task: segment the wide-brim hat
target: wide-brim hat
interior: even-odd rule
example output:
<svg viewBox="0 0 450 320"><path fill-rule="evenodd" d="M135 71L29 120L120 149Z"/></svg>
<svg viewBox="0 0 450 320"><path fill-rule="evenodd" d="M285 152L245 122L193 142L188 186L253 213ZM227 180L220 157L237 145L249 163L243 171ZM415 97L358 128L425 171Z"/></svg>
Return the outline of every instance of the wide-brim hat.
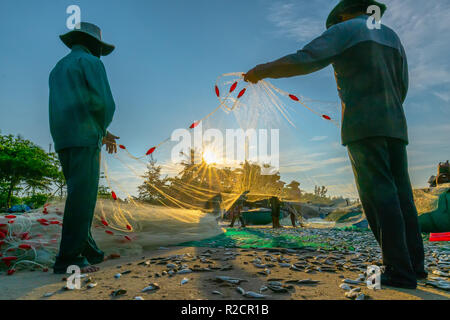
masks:
<svg viewBox="0 0 450 320"><path fill-rule="evenodd" d="M78 44L77 39L77 35L81 34L85 34L93 39L98 42L102 49L101 54L102 56L106 56L110 54L115 48L115 46L107 43L102 40L102 34L100 28L94 24L86 22L81 22L74 27L74 29L65 34L61 35L60 34L60 38L67 47L72 48L73 45Z"/></svg>
<svg viewBox="0 0 450 320"><path fill-rule="evenodd" d="M387 8L385 4L372 0L341 0L335 7L331 12L328 17L326 23L326 28L328 29L332 26L340 22L341 22L340 17L341 14L348 12L351 10L360 9L366 13L368 6L375 5L379 7L381 12L382 17Z"/></svg>

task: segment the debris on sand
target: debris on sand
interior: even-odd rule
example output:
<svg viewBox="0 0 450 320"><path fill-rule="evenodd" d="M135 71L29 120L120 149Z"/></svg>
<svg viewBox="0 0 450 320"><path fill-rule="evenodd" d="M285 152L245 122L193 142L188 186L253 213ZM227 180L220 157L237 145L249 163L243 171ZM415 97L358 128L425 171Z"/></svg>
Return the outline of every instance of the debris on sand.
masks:
<svg viewBox="0 0 450 320"><path fill-rule="evenodd" d="M341 281L344 283L354 285L360 285L364 282L359 280L357 280L345 279Z"/></svg>
<svg viewBox="0 0 450 320"><path fill-rule="evenodd" d="M289 280L284 283L288 284L305 285L315 285L319 283L321 281L309 279L301 279L299 280Z"/></svg>
<svg viewBox="0 0 450 320"><path fill-rule="evenodd" d="M226 276L216 276L215 281L220 283L221 282L227 282L227 283L239 285L242 282L248 281L247 280L236 278L234 278Z"/></svg>
<svg viewBox="0 0 450 320"><path fill-rule="evenodd" d="M351 290L346 292L345 293L345 297L350 299L355 300L360 294L360 293L356 291Z"/></svg>
<svg viewBox="0 0 450 320"><path fill-rule="evenodd" d="M349 291L353 288L351 286L346 283L342 283L339 287L345 291Z"/></svg>
<svg viewBox="0 0 450 320"><path fill-rule="evenodd" d="M260 299L264 299L268 297L268 296L258 293L252 291L248 291L243 295L248 298Z"/></svg>
<svg viewBox="0 0 450 320"><path fill-rule="evenodd" d="M236 287L236 291L242 295L245 295L246 291L242 288L240 287Z"/></svg>
<svg viewBox="0 0 450 320"><path fill-rule="evenodd" d="M450 283L449 281L441 280L428 280L426 283L427 285L440 289L447 291L450 291Z"/></svg>
<svg viewBox="0 0 450 320"><path fill-rule="evenodd" d="M142 290L142 292L146 292L155 291L160 289L160 286L156 283L151 283L151 284Z"/></svg>
<svg viewBox="0 0 450 320"><path fill-rule="evenodd" d="M179 271L178 270L177 274L188 274L194 272L190 269L183 269Z"/></svg>
<svg viewBox="0 0 450 320"><path fill-rule="evenodd" d="M111 296L115 297L119 296L124 295L128 292L127 291L123 289L119 289L111 292Z"/></svg>
<svg viewBox="0 0 450 320"><path fill-rule="evenodd" d="M49 293L45 293L43 296L43 297L47 298L52 296L56 293L54 292L47 292Z"/></svg>

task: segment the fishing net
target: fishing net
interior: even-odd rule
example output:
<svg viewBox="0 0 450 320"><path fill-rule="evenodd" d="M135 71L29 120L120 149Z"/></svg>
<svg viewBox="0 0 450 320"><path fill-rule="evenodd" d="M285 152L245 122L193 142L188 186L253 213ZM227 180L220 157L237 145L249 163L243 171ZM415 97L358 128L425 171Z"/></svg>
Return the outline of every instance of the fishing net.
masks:
<svg viewBox="0 0 450 320"><path fill-rule="evenodd" d="M118 153L113 155L102 154L102 178L103 192L98 201L92 229L93 235L101 248L107 252L137 253L148 248L178 244L188 241L197 241L221 235L224 231L217 222L235 203L253 203L268 207L268 199L275 196L286 202L300 201L300 190L288 185L281 180L280 169L292 160L292 156L284 156L283 150L291 149L287 141L294 141L302 126L302 114L314 115L317 123L323 121L337 129L340 121L337 102L317 101L283 91L267 81L260 81L257 85L244 82L242 73L230 73L219 76L213 89L219 103L208 114L187 124L186 128L176 130L163 141L131 151L125 143L118 145ZM3 264L11 270L18 266L34 265L45 269L52 264L58 248L64 211L64 199L49 201L44 208L16 216L0 216L0 247Z"/></svg>

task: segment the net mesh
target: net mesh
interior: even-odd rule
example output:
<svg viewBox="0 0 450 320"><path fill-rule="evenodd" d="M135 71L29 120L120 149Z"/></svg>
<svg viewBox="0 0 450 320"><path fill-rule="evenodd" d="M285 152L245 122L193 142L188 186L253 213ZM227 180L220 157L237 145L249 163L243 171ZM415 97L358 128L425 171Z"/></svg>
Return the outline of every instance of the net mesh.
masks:
<svg viewBox="0 0 450 320"><path fill-rule="evenodd" d="M272 137L272 129L287 128L297 128L292 113L313 112L317 117L317 121L325 121L336 127L339 123L337 102L317 101L283 91L265 80L254 84L244 82L242 73L230 73L219 76L213 88L219 104L202 118L191 122L179 136L174 138L174 134L161 142L143 148L134 153L125 145L119 145L118 153L113 155L102 154L103 184L109 189L98 200L92 229L93 235L101 248L107 252L138 253L147 248L170 245L190 241L197 241L219 235L224 232L217 220L236 203L244 199L248 202L266 201L275 196L286 202L300 201L300 194L294 189L290 189L281 179L279 169L280 163L271 161L279 150L272 145L261 154L261 149L256 157L253 148L265 148L260 139L269 143L276 135ZM0 249L2 261L11 270L20 265L34 265L45 269L51 266L58 249L64 210L64 199L50 202L43 208L17 216L0 216ZM227 130L232 129L234 133L243 131L243 151L238 147L228 148ZM180 137L185 137L188 132L190 143L180 147ZM233 140L238 144L241 136L233 136Z"/></svg>

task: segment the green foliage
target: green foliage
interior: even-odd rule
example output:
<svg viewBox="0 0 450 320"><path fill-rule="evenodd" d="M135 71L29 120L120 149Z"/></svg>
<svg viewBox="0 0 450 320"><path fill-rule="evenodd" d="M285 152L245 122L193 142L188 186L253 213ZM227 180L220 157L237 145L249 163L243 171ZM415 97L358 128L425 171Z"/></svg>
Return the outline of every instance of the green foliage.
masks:
<svg viewBox="0 0 450 320"><path fill-rule="evenodd" d="M38 208L43 206L51 195L46 193L38 193L29 196L23 197L20 199L20 203L18 204L26 204L32 208Z"/></svg>
<svg viewBox="0 0 450 320"><path fill-rule="evenodd" d="M98 198L105 199L111 199L111 191L108 186L103 185L99 185L98 192Z"/></svg>
<svg viewBox="0 0 450 320"><path fill-rule="evenodd" d="M324 186L315 186L314 194L319 197L324 198L325 198L328 191L326 187Z"/></svg>
<svg viewBox="0 0 450 320"><path fill-rule="evenodd" d="M44 191L49 191L51 187L54 178L58 176L59 164L55 153L47 153L41 148L30 141L26 140L19 136L7 135L0 135L0 179L2 187L2 194L6 193L5 198L0 206L10 207L15 192L20 191L28 193L32 195Z"/></svg>
<svg viewBox="0 0 450 320"><path fill-rule="evenodd" d="M145 179L143 184L138 187L139 196L137 197L141 200L153 204L161 204L162 201L164 201L164 197L160 192L169 192L167 183L169 179L161 177L161 167L156 165L156 161L152 158L147 166L147 170L143 178Z"/></svg>

